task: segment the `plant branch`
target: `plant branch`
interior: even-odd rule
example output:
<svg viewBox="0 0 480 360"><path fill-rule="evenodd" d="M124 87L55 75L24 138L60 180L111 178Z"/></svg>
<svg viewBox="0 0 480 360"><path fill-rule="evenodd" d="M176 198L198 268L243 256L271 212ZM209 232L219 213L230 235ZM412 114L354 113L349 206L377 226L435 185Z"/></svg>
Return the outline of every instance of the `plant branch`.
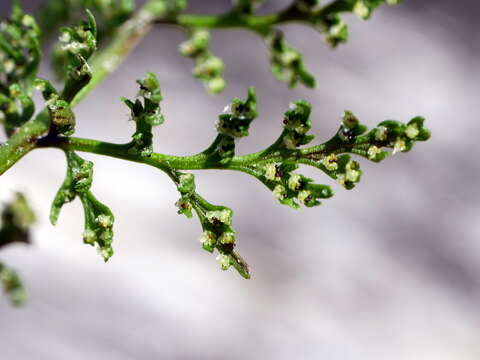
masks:
<svg viewBox="0 0 480 360"><path fill-rule="evenodd" d="M314 11L301 11L297 5L293 4L278 12L265 15L252 15L239 13L238 11L230 11L224 14L216 15L181 14L175 19L166 20L164 19L156 19L155 22L159 24L172 24L190 28L206 28L210 29L219 28L245 28L256 31L260 30L264 28L287 23L298 22L313 25L320 22L335 13L352 11L353 5L351 1L341 0L337 0Z"/></svg>
<svg viewBox="0 0 480 360"><path fill-rule="evenodd" d="M208 151L189 156L178 156L152 152L150 156L143 156L129 152L133 143L117 144L90 139L74 137L58 137L50 138L46 137L39 142L38 147L49 147L72 151L77 151L91 153L149 165L168 172L172 170L204 170L213 169L234 170L244 172L254 176L258 175L250 166L260 163L271 162L278 162L289 160L299 161L312 166L319 167L316 161L328 154L354 153L360 156L364 156L364 154L353 149L363 144L358 142L347 144L329 141L323 144L301 149L293 150L285 149L272 151L270 147L264 150L241 156L234 156L230 162L226 164L214 161ZM381 147L386 145L385 140L375 142L365 142L365 144Z"/></svg>

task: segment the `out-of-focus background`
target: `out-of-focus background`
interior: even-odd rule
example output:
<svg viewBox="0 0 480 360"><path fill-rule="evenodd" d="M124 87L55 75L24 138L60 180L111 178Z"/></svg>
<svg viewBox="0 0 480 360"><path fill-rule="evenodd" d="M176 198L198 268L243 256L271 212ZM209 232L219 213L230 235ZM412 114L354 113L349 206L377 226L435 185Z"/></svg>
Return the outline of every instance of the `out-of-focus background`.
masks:
<svg viewBox="0 0 480 360"><path fill-rule="evenodd" d="M78 202L65 206L56 228L48 222L49 205L65 173L63 154L57 150L34 150L0 179L0 200L7 200L16 189L25 191L38 214L34 246L13 246L1 251L0 258L20 272L29 291L29 303L18 310L0 298L0 356L1 360L102 359L201 359L478 360L480 356L480 242L480 176L477 109L480 77L479 5L477 1L407 0L403 6L380 8L368 23L347 16L351 32L349 43L332 52L314 30L297 25L283 26L290 44L304 53L307 66L319 80L317 89L289 89L270 75L267 52L260 40L250 32L235 30L213 32L213 50L225 59L228 89L218 97L208 96L201 85L190 77L192 63L175 52L185 35L173 26L156 28L118 70L77 107L77 135L117 142L126 142L134 130L126 108L118 98L136 94L135 79L152 70L160 77L165 100L163 106L167 122L156 130L156 151L185 155L204 149L214 137L216 116L233 97L244 96L249 85L257 86L260 116L252 125L250 137L240 142L241 154L260 149L271 143L280 131L282 116L290 101L303 98L313 103L314 132L318 140L327 139L337 129L343 109L350 109L370 127L385 119L407 120L416 115L424 115L433 135L428 143L419 143L410 154L398 154L379 165L362 162L364 175L357 189L349 192L332 183L337 195L318 208L295 211L279 205L262 185L245 175L220 171L196 172L198 190L209 200L235 209L234 224L238 232L238 248L253 268L253 279L246 281L234 271L222 272L212 255L199 249L200 224L176 214L174 203L179 196L167 177L153 168L98 156L84 155L95 162L94 193L116 213L115 256L106 265L91 247L82 244L83 213ZM219 12L231 5L225 1L192 1L191 12ZM307 168L304 172L329 185L329 178ZM0 3L0 15L5 17L11 4L9 0ZM283 6L287 1L269 1L266 10ZM34 13L41 1L24 1ZM41 75L52 77L45 63Z"/></svg>

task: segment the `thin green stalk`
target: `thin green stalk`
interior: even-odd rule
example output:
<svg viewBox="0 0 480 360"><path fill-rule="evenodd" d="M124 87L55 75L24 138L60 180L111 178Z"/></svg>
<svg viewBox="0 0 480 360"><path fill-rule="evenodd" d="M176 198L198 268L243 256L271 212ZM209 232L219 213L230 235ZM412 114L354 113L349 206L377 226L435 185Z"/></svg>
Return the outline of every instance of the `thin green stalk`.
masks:
<svg viewBox="0 0 480 360"><path fill-rule="evenodd" d="M264 28L294 22L299 22L312 25L318 22L322 19L325 19L332 14L340 12L347 12L352 10L353 6L351 1L337 0L315 11L308 14L299 10L296 6L291 5L280 11L275 13L264 15L249 15L241 14L235 11L228 12L224 14L217 15L181 14L174 20L156 19L156 23L178 25L184 27L215 29L213 28L246 28L254 31Z"/></svg>
<svg viewBox="0 0 480 360"><path fill-rule="evenodd" d="M138 154L133 154L128 151L131 149L131 144L116 144L96 140L73 137L61 137L52 139L46 138L39 143L39 147L53 147L65 150L85 152L102 155L145 164L164 170L172 169L179 170L223 169L238 170L242 167L259 161L260 159L265 160L264 151L259 152L243 156L235 156L228 165L210 162L209 155L202 153L191 156L177 156L158 153L153 153L149 156L142 156ZM273 160L282 158L279 154L271 159Z"/></svg>

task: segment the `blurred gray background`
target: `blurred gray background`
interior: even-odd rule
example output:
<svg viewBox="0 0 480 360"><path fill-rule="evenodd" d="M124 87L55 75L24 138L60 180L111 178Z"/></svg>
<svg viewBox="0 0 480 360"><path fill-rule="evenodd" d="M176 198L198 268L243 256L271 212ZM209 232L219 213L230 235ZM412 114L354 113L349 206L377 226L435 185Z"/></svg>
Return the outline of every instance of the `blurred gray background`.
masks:
<svg viewBox="0 0 480 360"><path fill-rule="evenodd" d="M250 32L235 30L213 32L213 50L225 59L228 89L218 97L208 96L201 85L190 77L192 62L179 56L175 50L184 37L181 30L171 27L156 28L118 70L77 107L77 135L117 142L126 142L134 130L126 107L118 100L122 96L132 97L136 92L135 79L152 70L161 80L167 122L156 130L156 151L175 154L190 154L204 149L214 137L216 116L233 97L244 96L249 85L258 87L260 117L252 125L250 137L241 141L239 151L245 153L264 148L280 133L282 115L290 101L303 98L313 103L313 129L318 141L326 139L337 129L343 109L351 109L370 127L385 119L408 120L415 115L424 115L434 137L428 142L418 144L410 154L398 154L379 165L362 162L364 173L360 186L349 192L332 183L337 195L318 208L295 211L279 205L262 185L245 175L219 171L197 172L197 188L208 200L234 208L239 250L253 268L253 279L246 281L233 271L221 272L214 256L200 249L198 222L175 214L176 191L166 176L153 168L88 154L84 157L95 161L94 191L116 214L115 256L106 265L91 247L82 244L83 213L78 201L65 207L55 228L48 223L49 205L65 173L63 154L57 150L34 150L0 179L0 200L7 200L16 189L25 190L39 216L32 247L12 246L0 252L0 258L20 272L29 291L29 302L24 308L14 309L0 298L0 356L1 360L102 359L189 359L476 360L480 359L480 242L478 113L477 109L480 78L479 5L477 1L408 0L401 7L381 7L368 23L347 16L351 32L349 43L331 52L314 30L297 25L283 26L289 42L304 53L307 66L315 74L319 85L314 91L300 87L292 91L271 76L266 49L260 40ZM228 8L231 2L225 1L192 1L191 11L209 13ZM329 185L331 180L316 171L303 171ZM270 1L265 11L283 6L288 1ZM6 16L9 0L0 2L1 15ZM30 9L37 9L39 1L25 1ZM45 63L41 75L52 77Z"/></svg>

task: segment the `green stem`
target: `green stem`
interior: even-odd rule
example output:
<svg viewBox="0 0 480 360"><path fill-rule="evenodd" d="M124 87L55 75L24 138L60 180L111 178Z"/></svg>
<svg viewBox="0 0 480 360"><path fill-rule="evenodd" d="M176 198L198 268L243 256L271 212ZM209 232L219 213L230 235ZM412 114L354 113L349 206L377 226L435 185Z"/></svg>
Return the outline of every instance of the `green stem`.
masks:
<svg viewBox="0 0 480 360"><path fill-rule="evenodd" d="M291 150L280 148L279 140L266 149L248 155L236 156L227 164L222 164L217 161L212 161L212 154L208 150L192 156L179 156L157 153L153 153L149 156L142 156L131 151L132 143L120 144L110 143L96 140L73 137L46 137L37 145L41 147L51 147L71 151L76 151L92 153L149 165L165 171L172 178L172 170L201 170L214 169L240 171L258 178L261 174L256 170L256 166L267 163L281 162L287 160L291 160L321 169L323 172L323 166L318 162L327 154L353 153L368 159L367 151L361 148L365 146L375 145L381 148L388 145L388 141L373 141L363 137L359 137L356 142L347 144L342 142L335 137L325 143L301 149Z"/></svg>
<svg viewBox="0 0 480 360"><path fill-rule="evenodd" d="M299 22L313 25L327 18L334 13L351 11L353 7L352 1L346 0L337 0L315 11L306 12L300 10L296 5L291 5L281 11L266 15L246 15L233 11L218 15L180 14L176 19L172 20L157 19L155 23L179 25L183 27L210 28L208 29L221 28L245 28L256 31L278 25L294 22Z"/></svg>
<svg viewBox="0 0 480 360"><path fill-rule="evenodd" d="M241 16L238 14L233 12L231 13L227 13L223 15L197 15L189 14L179 15L175 22L170 22L173 24L179 25L183 27L210 28L246 28L255 30L259 28L268 27L285 22L289 19L290 21L294 21L294 19L287 16L287 12L281 12L263 16L257 16L253 15L247 16ZM157 23L162 23L162 21L157 21Z"/></svg>
<svg viewBox="0 0 480 360"><path fill-rule="evenodd" d="M53 147L71 151L76 151L92 153L116 158L145 164L167 171L171 169L180 170L222 169L235 170L243 171L242 167L258 162L260 159L265 162L264 151L259 152L243 156L235 156L230 163L226 165L212 162L208 154L202 153L191 156L177 156L158 153L153 153L149 156L143 156L129 152L132 146L130 143L124 144L115 144L96 140L71 137L59 137L50 139L46 138L39 144L39 147ZM279 153L271 157L272 161L283 159Z"/></svg>

